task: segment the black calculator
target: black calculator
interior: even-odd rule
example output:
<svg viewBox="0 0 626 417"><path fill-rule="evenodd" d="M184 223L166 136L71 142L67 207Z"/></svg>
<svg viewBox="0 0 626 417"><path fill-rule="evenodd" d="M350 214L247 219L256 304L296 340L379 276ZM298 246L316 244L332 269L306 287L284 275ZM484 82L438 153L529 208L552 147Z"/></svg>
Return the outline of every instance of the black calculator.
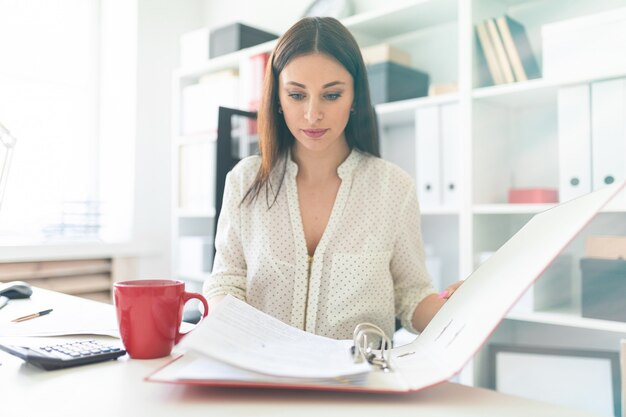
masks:
<svg viewBox="0 0 626 417"><path fill-rule="evenodd" d="M0 344L0 350L7 352L20 358L27 362L37 366L46 370L52 370L93 363L115 359L126 354L126 351L119 347L93 340L75 341L36 347L32 346L20 346Z"/></svg>

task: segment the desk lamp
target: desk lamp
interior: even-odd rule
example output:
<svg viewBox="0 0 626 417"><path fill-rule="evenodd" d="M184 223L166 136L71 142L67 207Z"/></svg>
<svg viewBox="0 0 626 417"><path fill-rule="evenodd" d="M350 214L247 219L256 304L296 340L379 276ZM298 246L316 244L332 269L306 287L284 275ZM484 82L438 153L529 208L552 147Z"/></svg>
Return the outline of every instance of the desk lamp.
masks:
<svg viewBox="0 0 626 417"><path fill-rule="evenodd" d="M0 165L0 208L1 208L8 177L8 172L9 170L13 152L13 149L17 141L16 138L11 135L9 131L5 126L0 123L0 143L5 149L4 155L4 159Z"/></svg>

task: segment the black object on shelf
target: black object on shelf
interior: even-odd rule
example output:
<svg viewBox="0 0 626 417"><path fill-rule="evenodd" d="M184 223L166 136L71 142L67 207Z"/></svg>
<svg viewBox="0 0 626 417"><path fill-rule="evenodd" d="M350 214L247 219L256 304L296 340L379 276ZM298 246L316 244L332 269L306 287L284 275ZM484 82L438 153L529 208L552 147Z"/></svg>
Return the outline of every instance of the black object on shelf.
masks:
<svg viewBox="0 0 626 417"><path fill-rule="evenodd" d="M624 302L624 294L626 294L626 260L620 259L583 258L580 262L582 273L582 297L581 308L583 317L626 322L626 305Z"/></svg>
<svg viewBox="0 0 626 417"><path fill-rule="evenodd" d="M223 196L226 177L229 171L240 161L242 157L240 153L239 137L233 135L233 118L240 117L256 120L257 113L248 111L223 107L220 106L218 112L218 129L217 136L215 188L215 197L214 238L217 230L217 223L223 202Z"/></svg>
<svg viewBox="0 0 626 417"><path fill-rule="evenodd" d="M366 66L371 96L372 105L389 102L425 96L428 94L429 76L427 73L389 61L386 61Z"/></svg>
<svg viewBox="0 0 626 417"><path fill-rule="evenodd" d="M209 37L209 57L213 58L230 53L262 43L277 39L277 35L252 27L239 23L233 23L228 25L211 30Z"/></svg>

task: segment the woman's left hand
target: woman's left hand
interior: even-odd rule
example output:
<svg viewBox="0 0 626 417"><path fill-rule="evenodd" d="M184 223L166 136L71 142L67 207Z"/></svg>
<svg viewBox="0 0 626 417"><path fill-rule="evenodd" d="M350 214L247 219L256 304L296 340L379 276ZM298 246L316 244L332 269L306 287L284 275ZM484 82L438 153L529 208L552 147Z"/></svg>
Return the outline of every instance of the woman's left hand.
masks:
<svg viewBox="0 0 626 417"><path fill-rule="evenodd" d="M463 281L457 281L449 286L441 292L439 293L438 298L442 300L446 300L450 298L455 291L462 285Z"/></svg>

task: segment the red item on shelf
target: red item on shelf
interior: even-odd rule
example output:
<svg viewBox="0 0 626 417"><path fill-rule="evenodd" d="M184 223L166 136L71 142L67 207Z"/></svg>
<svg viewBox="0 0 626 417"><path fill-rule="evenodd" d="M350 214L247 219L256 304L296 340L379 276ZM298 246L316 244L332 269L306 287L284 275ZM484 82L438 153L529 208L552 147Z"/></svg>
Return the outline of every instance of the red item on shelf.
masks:
<svg viewBox="0 0 626 417"><path fill-rule="evenodd" d="M508 193L508 202L514 204L537 203L558 203L558 190L547 188L511 188Z"/></svg>

